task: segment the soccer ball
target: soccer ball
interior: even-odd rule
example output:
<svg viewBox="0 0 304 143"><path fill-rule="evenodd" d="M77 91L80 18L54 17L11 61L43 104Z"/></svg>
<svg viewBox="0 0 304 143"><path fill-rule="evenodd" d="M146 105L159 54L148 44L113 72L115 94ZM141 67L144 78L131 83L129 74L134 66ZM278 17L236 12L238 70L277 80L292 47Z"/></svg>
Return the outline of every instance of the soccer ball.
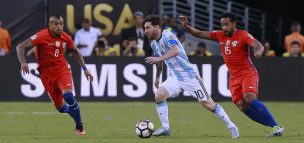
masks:
<svg viewBox="0 0 304 143"><path fill-rule="evenodd" d="M140 120L136 125L135 130L137 135L142 138L147 138L151 137L152 134L154 130L154 126L152 122L148 120L147 120L143 119L145 120Z"/></svg>

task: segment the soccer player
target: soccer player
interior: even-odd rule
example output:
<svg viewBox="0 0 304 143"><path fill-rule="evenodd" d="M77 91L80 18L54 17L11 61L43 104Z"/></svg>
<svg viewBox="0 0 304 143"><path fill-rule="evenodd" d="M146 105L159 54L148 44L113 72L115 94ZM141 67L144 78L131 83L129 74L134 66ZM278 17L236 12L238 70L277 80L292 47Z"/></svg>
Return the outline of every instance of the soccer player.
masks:
<svg viewBox="0 0 304 143"><path fill-rule="evenodd" d="M155 86L157 89L155 96L156 108L160 120L162 124L162 127L156 130L153 134L155 136L170 136L170 128L168 114L168 107L166 101L167 98L177 97L181 91L185 90L197 99L203 107L212 112L224 123L229 130L233 138L239 138L239 132L237 126L231 121L226 113L222 107L218 104L213 102L212 98L207 93L202 80L198 74L196 73L188 59L188 58L182 45L178 39L175 34L167 30L161 30L161 24L159 16L148 15L145 19L144 25L145 33L150 41L154 57L148 57L145 59L146 63L151 64L156 63L157 71L155 81ZM170 72L170 76L159 86L160 76L162 70L163 60L168 67Z"/></svg>
<svg viewBox="0 0 304 143"><path fill-rule="evenodd" d="M272 128L271 133L267 135L269 137L282 135L284 131L283 127L279 126L267 108L262 102L257 99L258 93L258 86L259 78L258 73L256 69L251 61L250 56L250 47L255 48L254 55L256 58L260 58L263 54L264 48L261 43L252 36L247 31L243 30L236 29L236 16L231 13L224 13L221 17L221 24L222 30L214 31L210 32L206 31L200 31L188 25L188 19L184 16L180 16L181 23L186 30L194 36L199 38L213 40L219 42L223 57L227 67L230 74L229 84L233 102L237 107L251 119L263 125L268 126Z"/></svg>
<svg viewBox="0 0 304 143"><path fill-rule="evenodd" d="M48 28L43 29L39 31L34 35L17 45L17 52L18 58L21 64L21 69L24 75L29 73L29 68L27 62L25 58L25 48L34 46L37 48L35 56L38 63L38 71L39 71L41 80L50 98L53 102L55 106L60 113L68 113L74 120L76 124L76 135L80 136L84 136L85 134L78 104L73 95L72 90L72 79L71 72L68 66L67 62L64 57L64 51L67 49L71 50L74 56L83 70L85 75L88 80L93 80L93 77L86 67L83 58L78 49L74 44L73 40L67 33L63 32L64 23L63 18L59 15L55 14L50 16L48 24Z"/></svg>

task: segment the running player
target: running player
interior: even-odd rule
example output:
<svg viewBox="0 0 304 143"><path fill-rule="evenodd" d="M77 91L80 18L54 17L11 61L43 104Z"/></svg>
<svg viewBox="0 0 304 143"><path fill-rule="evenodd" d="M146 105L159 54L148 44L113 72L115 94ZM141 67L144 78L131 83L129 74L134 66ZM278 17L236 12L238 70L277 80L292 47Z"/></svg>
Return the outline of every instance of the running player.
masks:
<svg viewBox="0 0 304 143"><path fill-rule="evenodd" d="M29 73L29 68L25 58L25 48L35 46L36 48L36 52L35 56L38 63L38 71L39 71L41 80L47 92L54 104L57 109L60 113L68 113L74 120L76 124L76 135L81 136L85 135L85 133L80 113L80 109L77 102L74 97L72 91L72 79L71 72L68 66L67 62L64 57L64 51L67 49L71 50L74 56L83 70L85 75L88 80L93 80L93 77L86 67L83 58L78 49L71 38L67 33L63 32L63 28L64 24L63 19L60 15L55 14L50 16L48 24L48 28L43 29L39 31L34 35L22 42L16 47L17 51L18 58L21 64L21 69L24 75Z"/></svg>
<svg viewBox="0 0 304 143"><path fill-rule="evenodd" d="M188 19L184 16L180 16L181 23L186 30L194 36L199 38L213 40L219 42L223 57L227 67L230 74L229 84L233 102L237 107L251 119L263 125L268 126L272 128L271 133L267 135L269 137L282 135L284 131L283 127L279 126L267 108L262 102L257 99L258 93L258 86L259 78L258 73L252 62L250 58L250 47L253 47L255 49L254 56L259 59L263 54L264 48L261 43L245 30L236 29L236 16L231 13L224 13L221 17L221 24L222 30L214 31L211 32L207 31L200 31L188 25Z"/></svg>
<svg viewBox="0 0 304 143"><path fill-rule="evenodd" d="M155 86L157 89L155 96L156 108L160 120L162 124L162 127L156 130L153 134L155 136L166 136L170 135L170 129L168 113L168 107L166 101L167 98L177 97L182 90L184 90L191 94L192 96L196 97L203 107L212 112L224 123L229 130L233 138L239 138L239 132L237 126L231 121L226 113L222 107L218 104L213 102L212 98L208 94L199 75L194 70L186 55L186 54L182 45L178 39L175 34L167 30L162 30L161 27L160 18L157 16L150 15L145 18L144 26L145 33L150 41L154 57L148 57L145 59L146 63L151 64L156 63L157 71L155 82ZM168 67L170 72L170 76L159 86L160 76L162 70L163 60Z"/></svg>

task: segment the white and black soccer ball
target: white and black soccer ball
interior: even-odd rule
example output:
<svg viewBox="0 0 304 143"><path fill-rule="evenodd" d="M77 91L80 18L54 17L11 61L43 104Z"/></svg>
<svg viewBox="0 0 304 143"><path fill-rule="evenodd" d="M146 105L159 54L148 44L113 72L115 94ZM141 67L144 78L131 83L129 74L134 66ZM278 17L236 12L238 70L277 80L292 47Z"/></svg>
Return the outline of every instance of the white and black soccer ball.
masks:
<svg viewBox="0 0 304 143"><path fill-rule="evenodd" d="M136 125L135 130L137 135L142 138L147 138L151 137L152 134L154 130L154 126L152 122L148 120L147 120L143 119L145 120L140 120Z"/></svg>

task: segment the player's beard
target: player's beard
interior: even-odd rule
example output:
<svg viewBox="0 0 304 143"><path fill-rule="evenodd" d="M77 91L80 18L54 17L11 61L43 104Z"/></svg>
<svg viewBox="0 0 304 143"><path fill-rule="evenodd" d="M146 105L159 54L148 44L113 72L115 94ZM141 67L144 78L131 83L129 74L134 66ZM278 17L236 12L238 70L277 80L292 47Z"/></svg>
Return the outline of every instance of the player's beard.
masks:
<svg viewBox="0 0 304 143"><path fill-rule="evenodd" d="M151 41L155 39L155 33L148 33L150 34L146 35L148 37L149 41Z"/></svg>
<svg viewBox="0 0 304 143"><path fill-rule="evenodd" d="M224 34L227 36L231 37L232 36L232 32L230 31L224 31Z"/></svg>
<svg viewBox="0 0 304 143"><path fill-rule="evenodd" d="M60 35L61 37L62 31L60 30L56 30L58 31L54 32L55 36L59 37Z"/></svg>

